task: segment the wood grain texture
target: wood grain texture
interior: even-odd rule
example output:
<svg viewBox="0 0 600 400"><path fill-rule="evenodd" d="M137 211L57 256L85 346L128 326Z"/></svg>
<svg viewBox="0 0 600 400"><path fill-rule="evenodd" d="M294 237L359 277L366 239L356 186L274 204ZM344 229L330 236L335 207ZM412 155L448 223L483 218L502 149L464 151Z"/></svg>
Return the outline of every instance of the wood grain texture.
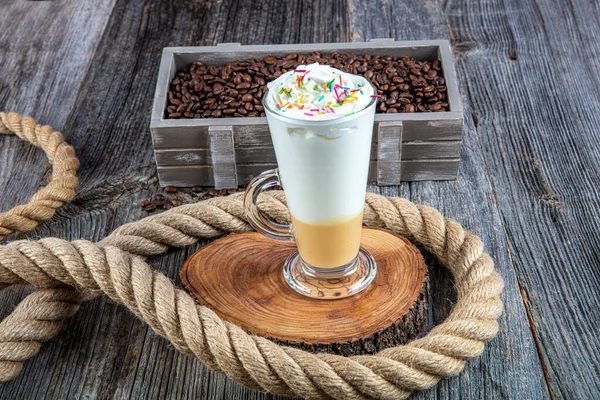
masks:
<svg viewBox="0 0 600 400"><path fill-rule="evenodd" d="M400 162L400 180L405 181L442 180L455 180L460 161L457 157L448 159L416 160L406 160ZM170 185L182 187L215 185L212 165L189 165L183 166L157 167L159 179L162 187ZM264 170L276 168L277 164L273 161L269 163L236 164L238 184L247 184L256 176ZM377 161L370 161L368 181L372 183L377 182Z"/></svg>
<svg viewBox="0 0 600 400"><path fill-rule="evenodd" d="M457 180L446 182L423 182L404 184L399 187L373 188L376 192L390 196L400 196L435 207L446 216L457 220L464 226L479 235L505 281L505 291L503 295L506 311L500 322L501 326L498 336L494 339L480 358L467 364L465 371L457 377L442 382L432 390L415 394L414 399L452 398L471 399L519 398L544 399L549 397L547 386L527 317L527 313L518 289L519 285L508 247L504 230L505 221L500 218L494 188L490 182L470 112L470 102L463 87L465 110L465 126L460 166ZM409 1L375 1L357 0L350 3L350 26L355 28L350 32L354 40L367 40L373 37L388 35L409 39L449 37L445 12L444 3ZM437 323L452 305L454 295L451 287L444 286L438 289L432 288L432 292L437 294L433 299L433 316L427 320ZM426 257L432 281L438 276L444 276L437 263L431 264ZM459 79L463 82L471 78L459 69ZM469 6L460 10L467 15L471 13ZM489 83L485 82L483 90L490 91Z"/></svg>
<svg viewBox="0 0 600 400"><path fill-rule="evenodd" d="M464 76L477 128L475 134L496 194L495 199L503 223L515 270L550 393L555 398L598 398L600 394L600 334L600 275L598 226L600 222L599 192L600 176L600 82L597 58L599 43L588 39L600 36L600 4L593 1L573 2L562 5L547 1L531 2L510 0L502 3L487 4L465 1L450 1L445 6L448 26L457 43L468 43L466 50L458 54L459 68Z"/></svg>
<svg viewBox="0 0 600 400"><path fill-rule="evenodd" d="M50 2L0 0L0 110L12 111L31 116L43 125L49 124L56 130L61 131L74 104L77 93L114 5L114 0L96 0L93 8L81 2L67 0ZM18 204L24 204L44 179L44 174L50 168L44 153L13 137L0 144L0 157L3 167L0 171L0 191L2 198L0 210L4 211ZM16 184L24 190L13 190Z"/></svg>
<svg viewBox="0 0 600 400"><path fill-rule="evenodd" d="M403 126L403 138L404 142L425 141L461 141L463 123L461 118L449 119L444 112L439 113L419 113L375 114L374 137L376 141L379 123L401 122ZM209 123L209 119L190 119L174 120L164 120L165 126L151 128L154 145L155 149L176 149L206 147L208 143L208 125L198 125ZM265 117L253 117L251 118L222 118L210 119L210 123L224 125L233 125L236 146L243 147L272 145L270 134Z"/></svg>
<svg viewBox="0 0 600 400"><path fill-rule="evenodd" d="M402 123L382 122L377 125L377 162L376 166L377 172L376 184L380 185L398 185L401 181L402 138Z"/></svg>
<svg viewBox="0 0 600 400"><path fill-rule="evenodd" d="M461 141L420 141L418 142L403 142L401 145L401 159L407 160L447 159L451 158L456 159L460 158L461 150ZM212 159L209 148L179 148L177 149L158 149L154 151L158 166L167 166L212 165ZM241 164L264 163L276 163L275 149L271 146L261 146L235 147L235 156L236 162ZM377 160L378 145L377 141L372 142L371 161Z"/></svg>
<svg viewBox="0 0 600 400"><path fill-rule="evenodd" d="M424 324L427 307L428 288L426 269L421 253L406 239L384 229L363 229L361 246L372 254L378 265L377 275L371 285L362 292L347 298L332 300L320 300L303 296L289 287L283 278L283 263L297 249L294 243L275 241L255 232L228 235L199 250L188 259L180 272L181 281L200 303L209 307L226 320L233 322L252 333L272 339L279 343L299 347L310 351L327 352L345 355L368 354L395 345L405 343L417 336Z"/></svg>
<svg viewBox="0 0 600 400"><path fill-rule="evenodd" d="M216 189L229 188L237 188L238 184L235 153L233 135L233 130L231 126L219 126L217 127L209 127L209 137L213 178L213 183Z"/></svg>
<svg viewBox="0 0 600 400"><path fill-rule="evenodd" d="M159 191L148 126L155 82L162 47L178 45L211 45L218 42L265 43L292 43L362 41L377 37L395 37L402 40L452 38L465 102L465 131L449 125L450 137L428 139L457 140L464 134L458 180L445 182L419 182L369 189L390 196L402 196L434 207L480 236L506 283L504 298L506 313L500 321L500 331L479 359L470 361L461 376L445 380L433 389L415 394L413 399L599 398L598 322L600 298L598 260L600 125L598 43L600 11L597 2L530 1L480 2L472 0L419 1L415 0L258 1L246 2L233 0L176 2L140 0L109 2L41 2L1 0L0 20L0 108L29 113L63 131L82 159L82 183L76 202L59 210L53 220L40 225L29 237L57 236L67 239L102 239L115 227L143 216L137 203ZM184 356L137 321L130 313L103 298L83 306L57 339L43 346L39 356L25 364L24 372L14 381L0 387L0 398L130 398L277 399L281 397L247 390ZM0 138L0 191L3 208L24 201L34 193L46 169L44 156L15 139ZM426 255L431 287L426 331L445 318L457 299L447 273L439 264ZM177 282L177 270L198 246L151 260L155 267ZM0 315L7 315L24 292L19 289L0 292ZM404 140L410 140L411 126L404 126Z"/></svg>

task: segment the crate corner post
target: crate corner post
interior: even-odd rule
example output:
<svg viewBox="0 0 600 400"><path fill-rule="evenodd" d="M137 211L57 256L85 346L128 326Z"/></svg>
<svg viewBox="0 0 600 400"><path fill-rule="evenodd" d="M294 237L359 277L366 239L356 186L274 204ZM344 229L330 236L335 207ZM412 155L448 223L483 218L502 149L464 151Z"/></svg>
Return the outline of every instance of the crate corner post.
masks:
<svg viewBox="0 0 600 400"><path fill-rule="evenodd" d="M376 125L377 149L377 185L383 186L392 185L399 185L401 181L402 137L403 125L403 121L391 121L387 122L380 122Z"/></svg>
<svg viewBox="0 0 600 400"><path fill-rule="evenodd" d="M232 189L238 187L237 171L234 144L234 137L233 126L229 125L214 125L208 127L210 149L212 161L212 166L214 181L214 185L216 189Z"/></svg>

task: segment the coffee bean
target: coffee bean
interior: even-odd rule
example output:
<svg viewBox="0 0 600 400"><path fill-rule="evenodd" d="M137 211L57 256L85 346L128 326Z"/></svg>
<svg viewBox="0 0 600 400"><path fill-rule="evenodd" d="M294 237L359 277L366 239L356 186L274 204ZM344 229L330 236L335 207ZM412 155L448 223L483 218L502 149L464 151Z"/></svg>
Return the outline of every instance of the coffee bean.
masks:
<svg viewBox="0 0 600 400"><path fill-rule="evenodd" d="M428 74L429 78L433 78L437 77L438 73L436 70L432 69L431 69L427 71L427 76Z"/></svg>
<svg viewBox="0 0 600 400"><path fill-rule="evenodd" d="M177 188L173 186L166 186L164 189L166 193L175 193L177 192Z"/></svg>
<svg viewBox="0 0 600 400"><path fill-rule="evenodd" d="M218 84L216 84L213 88L213 92L215 95L219 95L220 94L224 91L224 87L222 85Z"/></svg>
<svg viewBox="0 0 600 400"><path fill-rule="evenodd" d="M245 102L248 102L252 100L253 98L254 97L250 94L246 94L242 96L241 100Z"/></svg>
<svg viewBox="0 0 600 400"><path fill-rule="evenodd" d="M244 108L248 111L252 111L254 108L253 104L249 102L245 104Z"/></svg>
<svg viewBox="0 0 600 400"><path fill-rule="evenodd" d="M146 199L141 201L140 206L143 208L147 207L150 203L150 201Z"/></svg>
<svg viewBox="0 0 600 400"><path fill-rule="evenodd" d="M212 111L211 116L217 118L221 116L222 115L222 111L217 109L217 110Z"/></svg>
<svg viewBox="0 0 600 400"><path fill-rule="evenodd" d="M156 194L153 198L153 200L164 201L165 197L164 195L160 194Z"/></svg>
<svg viewBox="0 0 600 400"><path fill-rule="evenodd" d="M418 68L411 68L410 72L415 75L417 76L421 76L422 74L420 69Z"/></svg>
<svg viewBox="0 0 600 400"><path fill-rule="evenodd" d="M230 115L236 112L236 109L234 108L231 108L223 110L223 113L226 115Z"/></svg>
<svg viewBox="0 0 600 400"><path fill-rule="evenodd" d="M157 209L157 205L151 204L149 205L144 208L146 212L151 212L156 210Z"/></svg>
<svg viewBox="0 0 600 400"><path fill-rule="evenodd" d="M441 103L435 103L431 105L430 108L431 111L439 111L442 107L441 108Z"/></svg>
<svg viewBox="0 0 600 400"><path fill-rule="evenodd" d="M182 201L177 198L173 197L170 201L172 205L176 207L182 204Z"/></svg>
<svg viewBox="0 0 600 400"><path fill-rule="evenodd" d="M244 82L236 85L236 89L240 90L243 89L249 89L250 87L250 83L246 82Z"/></svg>

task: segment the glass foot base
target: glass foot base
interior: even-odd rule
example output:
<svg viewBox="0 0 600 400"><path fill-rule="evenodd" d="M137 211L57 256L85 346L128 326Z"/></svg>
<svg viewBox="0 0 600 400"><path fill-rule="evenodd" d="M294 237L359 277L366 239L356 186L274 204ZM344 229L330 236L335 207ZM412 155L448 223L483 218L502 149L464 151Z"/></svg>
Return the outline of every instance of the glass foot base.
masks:
<svg viewBox="0 0 600 400"><path fill-rule="evenodd" d="M303 262L298 252L296 252L289 256L284 265L284 279L292 289L301 294L312 298L328 300L333 299L338 299L351 296L360 292L366 288L374 279L377 270L376 263L372 255L367 251L360 247L358 257L351 263L343 267L335 269L320 269L312 267Z"/></svg>

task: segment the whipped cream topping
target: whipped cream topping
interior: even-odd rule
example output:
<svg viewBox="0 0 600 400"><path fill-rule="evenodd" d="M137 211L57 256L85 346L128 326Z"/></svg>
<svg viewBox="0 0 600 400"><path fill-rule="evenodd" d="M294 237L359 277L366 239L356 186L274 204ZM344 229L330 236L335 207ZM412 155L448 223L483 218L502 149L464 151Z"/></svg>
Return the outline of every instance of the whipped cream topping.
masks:
<svg viewBox="0 0 600 400"><path fill-rule="evenodd" d="M314 63L314 64L298 66L295 70L287 72L267 85L269 90L265 98L266 104L270 110L292 118L311 120L325 120L338 118L356 113L367 107L375 97L379 97L374 91L373 86L363 77L346 73L330 66Z"/></svg>

